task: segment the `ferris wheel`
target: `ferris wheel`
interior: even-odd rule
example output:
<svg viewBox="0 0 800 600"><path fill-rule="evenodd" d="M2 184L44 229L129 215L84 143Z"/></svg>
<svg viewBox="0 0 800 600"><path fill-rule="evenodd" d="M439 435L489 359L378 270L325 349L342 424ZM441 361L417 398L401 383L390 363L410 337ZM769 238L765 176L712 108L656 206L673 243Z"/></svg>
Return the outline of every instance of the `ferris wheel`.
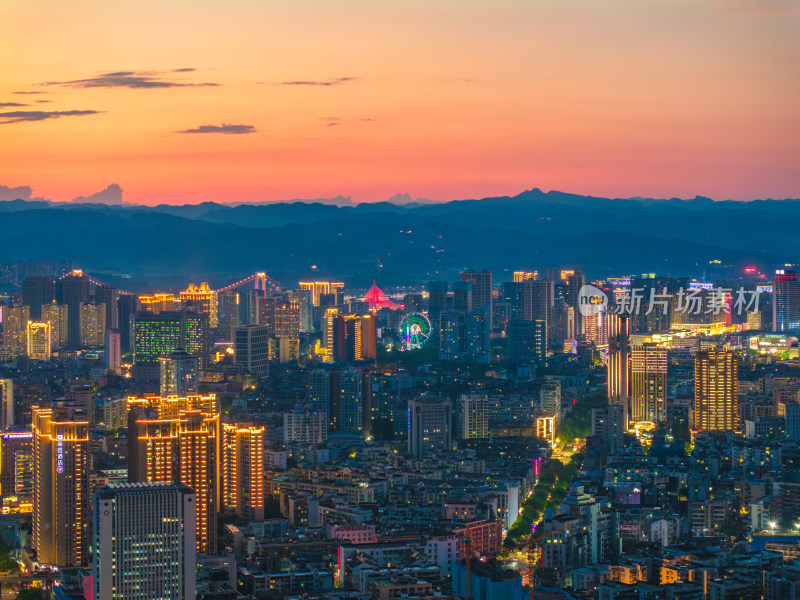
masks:
<svg viewBox="0 0 800 600"><path fill-rule="evenodd" d="M432 328L429 320L423 313L412 313L404 316L400 323L400 332L401 342L405 350L420 348L427 342L430 337Z"/></svg>

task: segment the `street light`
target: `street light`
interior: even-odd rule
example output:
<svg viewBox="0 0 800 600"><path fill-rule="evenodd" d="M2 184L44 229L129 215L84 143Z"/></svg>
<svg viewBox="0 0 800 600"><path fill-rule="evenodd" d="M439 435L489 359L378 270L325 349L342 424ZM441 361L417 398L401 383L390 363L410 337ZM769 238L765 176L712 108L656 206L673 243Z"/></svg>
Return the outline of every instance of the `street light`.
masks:
<svg viewBox="0 0 800 600"><path fill-rule="evenodd" d="M777 524L776 523L775 521L770 521L769 523L769 527L773 530L775 529Z"/></svg>

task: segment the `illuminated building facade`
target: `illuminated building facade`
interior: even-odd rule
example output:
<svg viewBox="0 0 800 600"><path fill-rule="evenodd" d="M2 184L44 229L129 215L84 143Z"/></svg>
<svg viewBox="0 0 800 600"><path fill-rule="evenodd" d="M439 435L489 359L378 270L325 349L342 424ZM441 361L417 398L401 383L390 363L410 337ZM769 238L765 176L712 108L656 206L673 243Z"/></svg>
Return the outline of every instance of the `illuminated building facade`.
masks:
<svg viewBox="0 0 800 600"><path fill-rule="evenodd" d="M668 361L668 347L655 343L650 336L637 336L630 337L630 387L631 419L633 423L643 422L658 423L666 419Z"/></svg>
<svg viewBox="0 0 800 600"><path fill-rule="evenodd" d="M157 314L164 312L171 312L177 310L175 297L173 294L161 293L143 295L138 297L140 311Z"/></svg>
<svg viewBox="0 0 800 600"><path fill-rule="evenodd" d="M105 346L104 363L105 367L109 372L117 374L121 373L121 332L117 329L106 329L105 334Z"/></svg>
<svg viewBox="0 0 800 600"><path fill-rule="evenodd" d="M734 351L713 350L697 352L695 359L695 392L692 430L696 432L705 431L740 431L738 408L738 357Z"/></svg>
<svg viewBox="0 0 800 600"><path fill-rule="evenodd" d="M439 358L441 360L449 361L462 360L464 352L464 342L463 342L465 322L463 313L456 311L443 311L439 316L439 333L440 337Z"/></svg>
<svg viewBox="0 0 800 600"><path fill-rule="evenodd" d="M89 291L90 281L79 271L74 271L56 282L55 291L56 302L67 306L67 331L68 347L73 348L81 348L81 304L89 303L90 297Z"/></svg>
<svg viewBox="0 0 800 600"><path fill-rule="evenodd" d="M158 313L157 314L141 313L136 315L134 325L134 364L158 366L158 359L171 353L178 348L182 348L189 354L198 358L201 368L205 368L209 359L210 351L208 316L181 311Z"/></svg>
<svg viewBox="0 0 800 600"><path fill-rule="evenodd" d="M487 394L470 393L461 395L458 400L458 407L461 439L489 438L489 427L488 408L489 402Z"/></svg>
<svg viewBox="0 0 800 600"><path fill-rule="evenodd" d="M251 522L264 521L264 427L248 423L233 424L224 424L222 431L222 481L223 506Z"/></svg>
<svg viewBox="0 0 800 600"><path fill-rule="evenodd" d="M607 387L609 404L622 406L622 419L623 429L626 431L631 418L629 380L630 362L630 342L629 317L624 314L608 313L608 356Z"/></svg>
<svg viewBox="0 0 800 600"><path fill-rule="evenodd" d="M448 452L452 450L452 436L451 432L452 412L452 406L450 400L442 400L424 396L409 401L409 427L408 450L411 455L417 458L424 458L432 453L441 452Z"/></svg>
<svg viewBox="0 0 800 600"><path fill-rule="evenodd" d="M535 271L531 272L523 271L515 271L513 274L513 282L518 283L531 279L536 280L538 277L538 273Z"/></svg>
<svg viewBox="0 0 800 600"><path fill-rule="evenodd" d="M51 341L51 350L66 348L68 344L68 310L66 305L51 304L41 305L41 321L50 323Z"/></svg>
<svg viewBox="0 0 800 600"><path fill-rule="evenodd" d="M190 355L181 349L177 349L166 357L159 358L160 368L160 374L159 379L161 396L185 396L190 393L198 391L199 379L199 359Z"/></svg>
<svg viewBox="0 0 800 600"><path fill-rule="evenodd" d="M554 303L555 294L553 282L548 280L526 279L521 284L520 296L521 302L521 311L522 319L526 321L543 321L545 324L545 332L544 347L549 348L549 330L552 320L552 314Z"/></svg>
<svg viewBox="0 0 800 600"><path fill-rule="evenodd" d="M118 300L120 295L118 290L114 286L102 284L97 286L95 290L95 304L104 304L106 308L104 329L116 329L119 327Z"/></svg>
<svg viewBox="0 0 800 600"><path fill-rule="evenodd" d="M776 271L773 287L773 332L787 332L800 330L800 280L798 280L796 271L781 269Z"/></svg>
<svg viewBox="0 0 800 600"><path fill-rule="evenodd" d="M300 290L308 291L310 294L313 306L321 306L321 296L332 294L337 296L344 288L344 283L340 282L323 282L317 281L315 282L299 282L299 286Z"/></svg>
<svg viewBox="0 0 800 600"><path fill-rule="evenodd" d="M28 357L32 359L45 361L50 360L52 343L51 340L51 327L49 322L38 322L28 321L26 331L26 344Z"/></svg>
<svg viewBox="0 0 800 600"><path fill-rule="evenodd" d="M556 416L541 416L536 418L536 437L540 439L546 440L551 447L555 444L556 422Z"/></svg>
<svg viewBox="0 0 800 600"><path fill-rule="evenodd" d="M157 397L141 399L129 398L128 403L130 409L128 430L129 450L128 478L130 482L160 483L179 482L189 486L196 494L197 511L196 518L196 547L198 552L213 552L216 548L216 520L221 508L221 436L219 404L215 396L190 395L185 397Z"/></svg>
<svg viewBox="0 0 800 600"><path fill-rule="evenodd" d="M182 309L188 309L193 312L207 315L209 319L209 326L213 328L217 327L218 321L218 304L217 293L209 288L208 283L202 282L199 287L191 283L187 290L180 292L179 297Z"/></svg>
<svg viewBox="0 0 800 600"><path fill-rule="evenodd" d="M284 413L284 443L298 442L312 444L319 444L327 442L327 429L328 425L326 413L317 411L306 410L302 411L295 411Z"/></svg>
<svg viewBox="0 0 800 600"><path fill-rule="evenodd" d="M2 406L0 406L0 425L3 430L13 427L15 423L14 402L14 384L12 379L0 379L0 402L2 402Z"/></svg>
<svg viewBox="0 0 800 600"><path fill-rule="evenodd" d="M259 377L266 377L269 373L269 338L267 325L246 325L234 328L234 363L239 365L253 375Z"/></svg>
<svg viewBox="0 0 800 600"><path fill-rule="evenodd" d="M81 418L79 414L69 409L34 408L32 424L33 442L33 545L40 563L57 565L61 567L76 567L85 565L88 559L89 495L89 483L88 478L91 467L89 440L89 422Z"/></svg>
<svg viewBox="0 0 800 600"><path fill-rule="evenodd" d="M377 333L375 316L369 314L363 315L338 315L334 327L334 355L338 361L357 361L376 358L376 339Z"/></svg>
<svg viewBox="0 0 800 600"><path fill-rule="evenodd" d="M33 491L32 482L32 440L33 436L30 431L8 431L0 435L0 493L3 497L12 496L32 496Z"/></svg>
<svg viewBox="0 0 800 600"><path fill-rule="evenodd" d="M472 310L482 310L488 315L489 329L491 332L492 326L492 314L493 292L492 275L491 271L485 270L477 271L469 270L461 273L462 282L472 282Z"/></svg>
<svg viewBox="0 0 800 600"><path fill-rule="evenodd" d="M28 306L12 307L6 307L2 307L3 340L3 344L8 352L13 356L25 356L27 351L26 345L27 337L27 325L29 321L30 310Z"/></svg>
<svg viewBox="0 0 800 600"><path fill-rule="evenodd" d="M96 304L80 303L80 344L82 348L103 348L105 340L106 304Z"/></svg>
<svg viewBox="0 0 800 600"><path fill-rule="evenodd" d="M567 284L566 297L565 299L568 305L572 307L577 315L579 314L580 289L585 285L585 276L578 270L566 275L565 280ZM575 326L576 330L576 336L580 336L584 333L583 329L584 323L582 318L576 318ZM564 272L562 270L562 278Z"/></svg>
<svg viewBox="0 0 800 600"><path fill-rule="evenodd" d="M106 600L125 600L131 598L196 598L196 495L186 485L166 483L118 484L100 488L94 495L94 548L95 552L93 576L94 598Z"/></svg>
<svg viewBox="0 0 800 600"><path fill-rule="evenodd" d="M327 349L326 362L333 362L336 360L335 349L335 344L337 325L339 313L338 308L327 308L321 319L322 327L322 345Z"/></svg>

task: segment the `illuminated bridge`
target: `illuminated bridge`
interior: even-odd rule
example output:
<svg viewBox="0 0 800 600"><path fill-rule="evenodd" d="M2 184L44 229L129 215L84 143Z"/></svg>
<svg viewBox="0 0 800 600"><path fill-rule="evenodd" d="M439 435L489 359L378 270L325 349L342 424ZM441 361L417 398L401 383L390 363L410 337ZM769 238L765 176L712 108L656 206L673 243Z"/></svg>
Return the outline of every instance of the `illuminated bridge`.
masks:
<svg viewBox="0 0 800 600"><path fill-rule="evenodd" d="M252 283L252 289L263 291L266 296L269 292L279 291L280 283L270 278L265 272L259 272L251 275L241 280L214 291L218 293L229 291L239 288L249 287ZM58 278L63 279L68 276L85 277L92 284L96 286L105 285L104 283L96 279L79 269L75 269ZM119 293L125 295L133 295L133 293L125 290L119 289Z"/></svg>

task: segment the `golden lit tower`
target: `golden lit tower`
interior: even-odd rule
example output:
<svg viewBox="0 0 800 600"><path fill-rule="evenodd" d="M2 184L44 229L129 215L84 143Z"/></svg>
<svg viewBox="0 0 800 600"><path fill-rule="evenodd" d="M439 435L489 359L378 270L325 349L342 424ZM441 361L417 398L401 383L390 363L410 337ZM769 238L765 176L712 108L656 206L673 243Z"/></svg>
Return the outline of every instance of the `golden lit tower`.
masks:
<svg viewBox="0 0 800 600"><path fill-rule="evenodd" d="M693 431L739 431L738 398L738 358L734 351L713 350L698 352L695 358L695 402L693 416Z"/></svg>
<svg viewBox="0 0 800 600"><path fill-rule="evenodd" d="M216 328L218 323L218 304L217 293L209 288L209 284L203 281L199 287L191 283L186 290L181 292L179 296L182 308L190 308L194 312L209 315L209 327Z"/></svg>
<svg viewBox="0 0 800 600"><path fill-rule="evenodd" d="M609 404L623 406L623 426L626 431L631 419L629 384L629 317L623 314L608 313L608 361L607 380Z"/></svg>
<svg viewBox="0 0 800 600"><path fill-rule="evenodd" d="M89 422L67 408L56 409L33 408L33 546L41 563L69 567L86 565L88 555L88 535L90 498L88 476L90 469Z"/></svg>
<svg viewBox="0 0 800 600"><path fill-rule="evenodd" d="M651 336L638 336L631 336L630 348L631 362L631 418L633 422L646 422L657 423L666 419L666 405L668 362L668 348L654 342Z"/></svg>
<svg viewBox="0 0 800 600"><path fill-rule="evenodd" d="M223 424L222 461L222 483L223 503L226 508L231 509L238 515L251 521L263 521L264 517L264 427L249 423Z"/></svg>
<svg viewBox="0 0 800 600"><path fill-rule="evenodd" d="M28 321L27 326L27 354L29 358L43 361L50 360L51 354L51 326L49 322L38 322Z"/></svg>

